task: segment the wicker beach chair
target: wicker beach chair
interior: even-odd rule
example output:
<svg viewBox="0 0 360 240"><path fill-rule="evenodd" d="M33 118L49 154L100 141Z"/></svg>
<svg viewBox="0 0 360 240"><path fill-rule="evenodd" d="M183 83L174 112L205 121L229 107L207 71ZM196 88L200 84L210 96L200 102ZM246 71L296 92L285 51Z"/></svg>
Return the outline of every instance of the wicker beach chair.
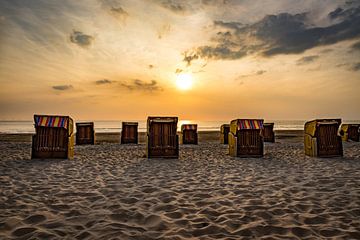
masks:
<svg viewBox="0 0 360 240"><path fill-rule="evenodd" d="M73 125L73 121L70 117L66 116L35 115L34 116L35 136L34 134L32 138L32 151L31 158L53 158L72 159L74 154L74 140Z"/></svg>
<svg viewBox="0 0 360 240"><path fill-rule="evenodd" d="M318 157L322 157L343 156L343 150L341 137L338 134L338 130L341 123L341 119L317 119L305 123L304 129L305 131L304 136L304 140L305 154L309 156Z"/></svg>
<svg viewBox="0 0 360 240"><path fill-rule="evenodd" d="M147 122L147 134L146 138L147 142L147 158L178 158L179 154L179 138L177 134L177 127L178 117L148 117Z"/></svg>
<svg viewBox="0 0 360 240"><path fill-rule="evenodd" d="M181 127L182 139L182 143L185 144L198 144L198 137L197 128L197 124L183 124Z"/></svg>
<svg viewBox="0 0 360 240"><path fill-rule="evenodd" d="M342 124L340 130L340 134L342 138L343 141L348 141L350 140L358 142L360 141L360 124Z"/></svg>
<svg viewBox="0 0 360 240"><path fill-rule="evenodd" d="M138 142L138 123L136 122L122 122L121 140L121 144L137 144Z"/></svg>
<svg viewBox="0 0 360 240"><path fill-rule="evenodd" d="M228 124L224 124L220 126L220 143L223 144L227 144L229 143L228 139L228 135L230 131L230 125Z"/></svg>
<svg viewBox="0 0 360 240"><path fill-rule="evenodd" d="M91 144L95 144L95 138L94 123L92 122L86 122L82 123L76 123L76 145Z"/></svg>
<svg viewBox="0 0 360 240"><path fill-rule="evenodd" d="M264 142L262 134L263 128L263 119L237 119L230 122L230 126L229 139L229 152L230 156L237 157L263 157Z"/></svg>
<svg viewBox="0 0 360 240"><path fill-rule="evenodd" d="M275 142L275 136L273 128L274 128L274 123L264 123L263 126L264 127L263 132L264 142Z"/></svg>

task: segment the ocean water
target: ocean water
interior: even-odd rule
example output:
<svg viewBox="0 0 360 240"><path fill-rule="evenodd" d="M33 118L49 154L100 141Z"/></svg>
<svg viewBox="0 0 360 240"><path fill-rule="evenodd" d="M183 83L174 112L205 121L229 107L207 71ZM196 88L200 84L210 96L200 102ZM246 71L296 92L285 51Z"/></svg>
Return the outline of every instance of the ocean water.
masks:
<svg viewBox="0 0 360 240"><path fill-rule="evenodd" d="M33 121L0 121L0 133L34 133L34 125ZM277 130L302 130L304 127L305 120L270 120L266 122L275 122L274 129ZM221 125L229 121L194 121L180 120L178 124L178 130L180 130L181 125L185 123L198 123L198 131L218 131ZM95 131L100 133L113 132L121 132L121 125L122 121L94 121L95 127ZM146 121L141 121L131 120L139 123L139 132L146 132ZM348 123L356 123L360 121L352 120L350 121L342 121ZM84 122L83 120L78 122Z"/></svg>

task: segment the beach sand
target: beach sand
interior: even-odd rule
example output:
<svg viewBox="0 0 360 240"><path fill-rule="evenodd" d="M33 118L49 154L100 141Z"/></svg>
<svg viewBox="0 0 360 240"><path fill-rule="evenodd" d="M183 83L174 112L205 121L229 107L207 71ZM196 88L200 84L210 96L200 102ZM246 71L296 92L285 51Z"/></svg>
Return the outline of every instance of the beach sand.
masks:
<svg viewBox="0 0 360 240"><path fill-rule="evenodd" d="M218 144L218 133L200 133L198 146L180 145L180 159L145 159L144 133L140 136L140 145L119 145L119 134L97 134L98 145L76 146L74 160L30 160L31 142L30 135L0 135L0 239L185 239L360 239L360 143L344 142L344 158L312 158L304 155L302 137L302 131L277 132L277 143L265 143L265 156L259 159L253 158L233 158L228 155L227 145Z"/></svg>

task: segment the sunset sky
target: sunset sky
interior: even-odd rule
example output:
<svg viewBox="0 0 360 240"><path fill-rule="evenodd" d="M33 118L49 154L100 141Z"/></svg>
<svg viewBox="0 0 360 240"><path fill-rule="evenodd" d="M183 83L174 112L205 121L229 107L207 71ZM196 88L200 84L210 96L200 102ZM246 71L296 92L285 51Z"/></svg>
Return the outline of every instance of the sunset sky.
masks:
<svg viewBox="0 0 360 240"><path fill-rule="evenodd" d="M31 120L34 113L60 114L71 115L74 119L103 120L144 119L149 115L175 115L183 119L212 120L224 120L242 117L259 117L267 119L310 119L320 117L340 117L344 119L360 119L360 1L308 0L204 0L200 1L152 0L0 0L0 120Z"/></svg>

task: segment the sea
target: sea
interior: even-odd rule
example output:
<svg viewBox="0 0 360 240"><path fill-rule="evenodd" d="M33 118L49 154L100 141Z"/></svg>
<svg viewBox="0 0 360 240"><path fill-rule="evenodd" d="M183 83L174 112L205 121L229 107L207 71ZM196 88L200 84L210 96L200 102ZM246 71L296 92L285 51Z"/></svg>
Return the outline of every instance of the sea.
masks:
<svg viewBox="0 0 360 240"><path fill-rule="evenodd" d="M14 134L17 133L34 133L34 125L33 121L0 121L0 133ZM183 120L179 120L178 127L179 132L182 124L194 123L198 124L198 131L218 131L221 125L229 122L225 120L223 121L205 121ZM305 120L270 120L266 122L274 122L274 130L303 130L304 126ZM121 131L121 127L122 121L94 121L95 131L99 133L113 133ZM139 127L138 128L139 132L146 132L146 121L142 120L126 120L129 121L135 121L139 123ZM356 123L360 122L359 120L351 120L347 121L342 121L348 123ZM88 121L77 121L80 122L90 122Z"/></svg>

